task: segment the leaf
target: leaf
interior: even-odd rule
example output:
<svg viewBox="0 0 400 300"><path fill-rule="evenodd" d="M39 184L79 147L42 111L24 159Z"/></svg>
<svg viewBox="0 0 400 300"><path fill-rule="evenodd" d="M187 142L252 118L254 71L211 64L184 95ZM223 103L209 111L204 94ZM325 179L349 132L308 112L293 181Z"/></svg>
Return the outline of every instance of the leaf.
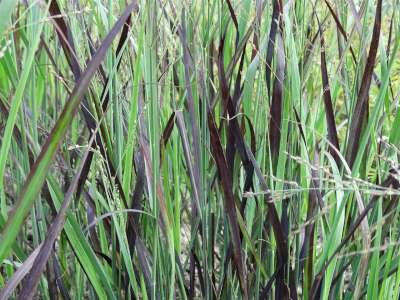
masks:
<svg viewBox="0 0 400 300"><path fill-rule="evenodd" d="M266 70L265 68L266 83L269 96L270 94L271 80L272 66L272 62L275 46L275 39L278 27L279 19L279 15L282 11L282 8L280 6L279 0L275 0L273 3L273 11L269 35L267 52L266 59Z"/></svg>
<svg viewBox="0 0 400 300"><path fill-rule="evenodd" d="M178 34L183 50L183 56L184 76L186 95L186 104L188 109L190 121L190 126L192 137L191 141L193 144L193 163L188 164L188 169L193 172L191 174L192 185L195 185L194 192L194 198L191 202L192 216L191 222L192 232L196 232L195 228L195 222L197 215L201 216L200 207L200 201L202 201L202 190L200 176L201 153L200 144L200 131L194 103L191 78L193 70L193 63L190 54L187 39L185 10L182 11L181 24L178 28ZM195 265L194 257L190 251L190 297L194 295ZM187 163L189 163L188 147L185 152L185 156ZM181 131L181 138L188 137L182 132ZM183 140L184 147L188 141ZM182 130L182 126L179 127L180 131ZM179 121L178 124L183 125Z"/></svg>
<svg viewBox="0 0 400 300"><path fill-rule="evenodd" d="M277 157L279 150L281 135L282 112L283 104L283 86L285 67L285 58L284 47L282 38L281 33L277 33L277 59L276 76L274 82L272 99L270 109L269 136L269 143L271 151L271 155L274 157Z"/></svg>
<svg viewBox="0 0 400 300"><path fill-rule="evenodd" d="M325 109L326 117L328 132L329 149L337 165L340 166L340 159L337 152L341 151L340 150L336 126L335 118L330 90L329 80L327 70L325 52L325 46L323 34L322 30L319 30L320 34L320 41L321 47L320 45L321 67L321 71L323 87L323 93ZM319 26L320 29L320 23Z"/></svg>
<svg viewBox="0 0 400 300"><path fill-rule="evenodd" d="M189 144L189 139L188 139L186 127L183 118L182 111L178 111L175 113L176 117L177 127L178 127L182 142L183 149L189 175L193 190L194 201L192 201L196 210L200 213L201 211L199 193L194 173L195 172L192 163Z"/></svg>
<svg viewBox="0 0 400 300"><path fill-rule="evenodd" d="M190 78L193 65L190 55L187 41L186 26L185 15L185 11L183 11L182 16L182 23L178 30L180 40L182 45L183 51L183 56L184 74L186 90L187 101L187 105L189 113L191 129L192 137L194 162L193 163L195 184L196 184L200 199L202 198L201 194L200 179L200 138L199 127L195 109L194 104L192 86Z"/></svg>
<svg viewBox="0 0 400 300"><path fill-rule="evenodd" d="M370 86L378 48L381 26L382 0L377 0L376 11L372 38L369 52L358 95L356 104L351 118L348 137L348 142L346 155L346 159L351 169L353 165L359 148L360 139L362 132L362 125L365 120L369 103L368 99Z"/></svg>
<svg viewBox="0 0 400 300"><path fill-rule="evenodd" d="M231 180L227 163L220 140L215 122L210 110L208 113L208 125L210 132L211 151L215 160L221 184L223 189L224 195L225 210L228 218L233 246L233 255L239 278L240 283L243 293L244 298L248 299L247 285L245 281L245 272L243 264L242 250L238 224L236 214L236 206L232 188Z"/></svg>
<svg viewBox="0 0 400 300"><path fill-rule="evenodd" d="M35 260L43 244L40 244L29 256L24 262L14 273L12 277L8 280L6 284L0 291L0 299L9 299L12 295L13 292L18 285L30 271Z"/></svg>
<svg viewBox="0 0 400 300"><path fill-rule="evenodd" d="M226 76L223 63L224 60L223 55L223 50L225 42L225 37L223 37L220 42L218 60L218 75L220 87L220 92L223 103L224 111L226 112L228 121L228 137L226 153L226 157L231 177L233 176L234 160L235 154L237 150L243 164L246 175L243 191L245 193L249 191L253 185L253 180L254 168L251 163L246 152L244 138L240 129L237 113L237 108L240 103L240 99L242 91L241 84L241 74L243 67L245 52L245 46L243 49L236 79L233 97L231 97ZM244 196L241 209L243 213L245 207L246 199ZM255 152L255 145L252 145L253 152ZM250 120L249 121L250 128L252 128ZM255 143L255 137L251 140ZM233 184L233 177L230 182Z"/></svg>
<svg viewBox="0 0 400 300"><path fill-rule="evenodd" d="M235 47L236 48L237 48L239 40L239 31L237 18L235 14L235 12L230 1L231 0L225 0L228 6L231 17L233 21L234 25L236 29Z"/></svg>
<svg viewBox="0 0 400 300"><path fill-rule="evenodd" d="M341 23L339 19L331 5L327 0L324 0L334 20L339 31L342 35L343 36L345 41L347 42L348 41L348 37L346 32ZM351 45L350 46L350 51L355 64L356 62L357 64L357 60L353 49ZM319 28L320 34L322 34L320 25L319 23Z"/></svg>

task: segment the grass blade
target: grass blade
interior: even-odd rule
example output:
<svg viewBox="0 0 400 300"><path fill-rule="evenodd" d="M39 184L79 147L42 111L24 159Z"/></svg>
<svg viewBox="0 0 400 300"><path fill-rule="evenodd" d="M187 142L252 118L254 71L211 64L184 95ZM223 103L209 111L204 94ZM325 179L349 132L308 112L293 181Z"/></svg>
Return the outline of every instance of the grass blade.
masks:
<svg viewBox="0 0 400 300"><path fill-rule="evenodd" d="M282 37L281 33L277 33L277 59L276 76L274 82L272 98L270 109L269 135L269 139L271 151L272 156L277 157L279 150L281 135L282 112L283 106L283 86L285 67L285 56Z"/></svg>
<svg viewBox="0 0 400 300"><path fill-rule="evenodd" d="M359 89L357 101L351 119L348 136L349 136L347 148L346 159L351 168L353 165L359 148L359 144L362 132L362 125L366 117L369 103L368 101L369 93L378 47L381 28L382 0L377 0L376 11L372 38L366 66L363 75L360 88Z"/></svg>
<svg viewBox="0 0 400 300"><path fill-rule="evenodd" d="M325 109L327 123L328 133L328 139L330 143L329 148L331 153L334 158L337 165L340 166L340 159L337 152L341 150L340 149L337 132L334 112L330 90L329 80L328 75L326 63L325 50L325 44L323 34L324 33L320 30L321 57L321 58L321 71L323 86L323 93ZM332 149L333 146L336 149Z"/></svg>
<svg viewBox="0 0 400 300"><path fill-rule="evenodd" d="M210 110L208 116L208 124L210 132L212 154L215 160L224 194L226 215L227 214L230 226L231 235L233 246L233 255L243 293L244 298L248 299L247 285L245 279L245 272L243 262L241 242L239 232L239 227L237 222L235 200L232 190L232 186L228 167L216 126Z"/></svg>

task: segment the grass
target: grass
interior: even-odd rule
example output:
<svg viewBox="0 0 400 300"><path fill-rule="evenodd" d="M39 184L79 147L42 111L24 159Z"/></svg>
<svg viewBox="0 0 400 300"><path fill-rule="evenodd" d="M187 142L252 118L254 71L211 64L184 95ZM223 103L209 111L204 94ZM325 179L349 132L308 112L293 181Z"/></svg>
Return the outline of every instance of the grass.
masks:
<svg viewBox="0 0 400 300"><path fill-rule="evenodd" d="M400 4L398 0L325 1L228 1L105 1L17 1L1 0L0 8L0 299L98 299L237 299L398 299L400 295L399 195L400 55Z"/></svg>

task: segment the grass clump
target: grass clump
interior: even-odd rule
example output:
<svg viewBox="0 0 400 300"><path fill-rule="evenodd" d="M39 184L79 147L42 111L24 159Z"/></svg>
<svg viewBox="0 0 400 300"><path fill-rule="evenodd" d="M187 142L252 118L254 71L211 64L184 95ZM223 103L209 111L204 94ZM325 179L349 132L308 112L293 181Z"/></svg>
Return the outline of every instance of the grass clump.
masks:
<svg viewBox="0 0 400 300"><path fill-rule="evenodd" d="M61 299L195 299L398 299L400 290L398 213L400 192L398 147L400 139L399 80L400 5L398 1L262 1L172 1L23 1L1 0L0 8L0 299Z"/></svg>

